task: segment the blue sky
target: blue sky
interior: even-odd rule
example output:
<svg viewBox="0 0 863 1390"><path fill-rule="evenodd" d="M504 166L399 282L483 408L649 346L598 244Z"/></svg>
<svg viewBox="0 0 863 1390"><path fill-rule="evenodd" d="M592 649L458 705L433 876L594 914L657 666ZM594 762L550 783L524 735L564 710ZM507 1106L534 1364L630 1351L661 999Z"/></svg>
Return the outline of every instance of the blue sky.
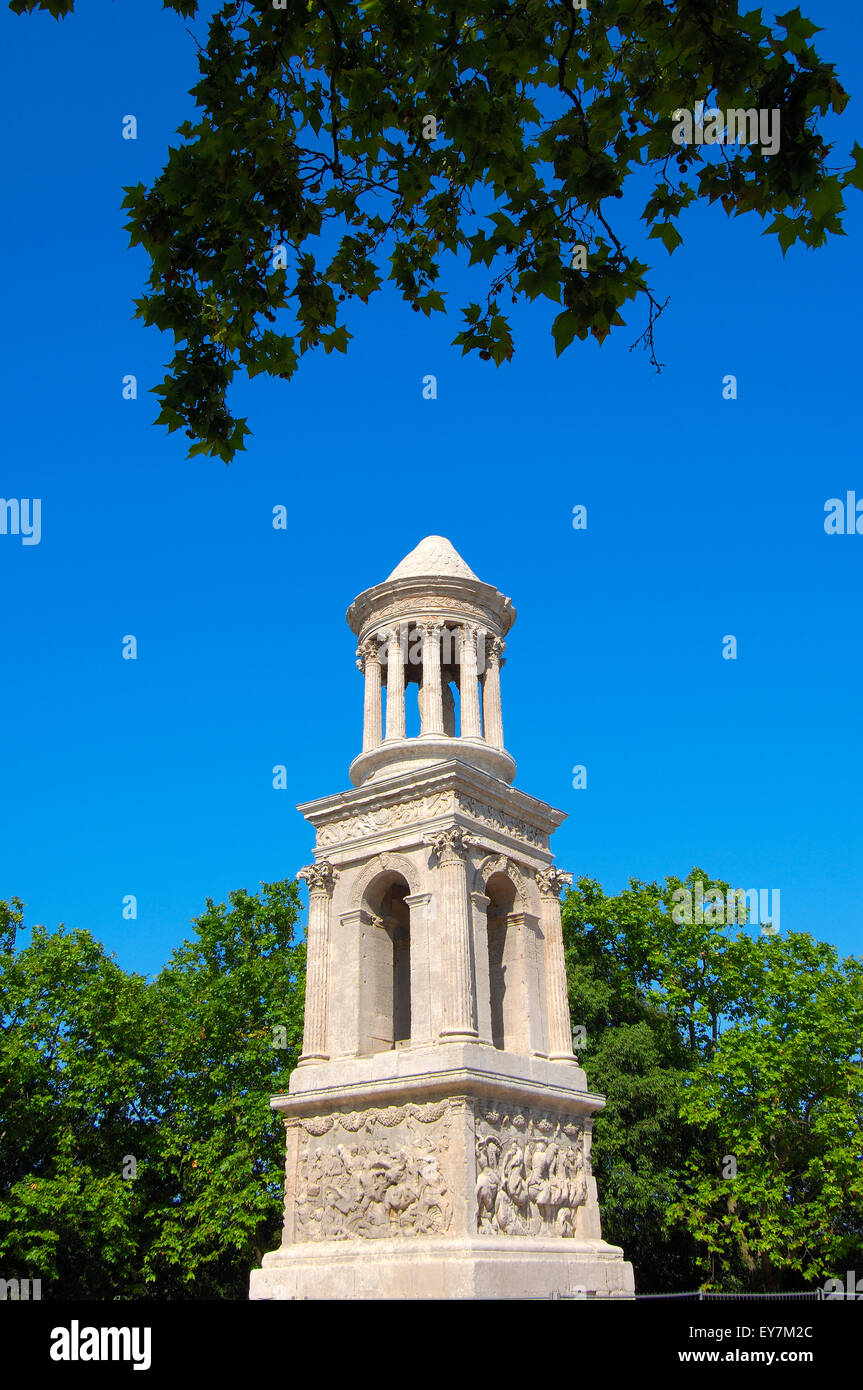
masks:
<svg viewBox="0 0 863 1390"><path fill-rule="evenodd" d="M190 113L195 51L182 21L150 0L86 0L67 22L0 11L6 214L0 225L7 327L2 346L6 410L0 496L42 498L42 543L0 536L2 771L0 897L22 896L29 921L89 927L130 970L158 971L208 897L290 875L310 859L313 839L295 804L343 788L361 737L362 690L344 610L427 534L446 534L477 574L510 595L518 610L503 677L504 728L520 787L569 813L553 843L562 867L598 878L608 890L700 866L737 886L781 889L782 929L810 930L848 952L860 950L862 537L827 537L823 529L825 499L863 488L859 422L860 198L851 196L844 237L818 252L780 249L752 216L729 222L717 206L684 216L684 245L670 259L656 241L647 247L657 296L672 296L657 333L662 375L630 343L644 327L638 311L603 347L576 345L557 361L542 303L514 309L517 356L500 370L451 348L460 306L481 288L459 267L444 267L450 317L414 315L391 286L351 314L349 355L305 359L293 382L239 382L231 399L253 428L248 450L231 465L185 457L184 440L152 425L169 340L133 321L131 300L142 291L147 258L126 245L121 187L157 174L177 125ZM826 30L815 41L853 96L863 88L858 8L844 0L814 0L803 10ZM861 132L859 96L832 127L842 157ZM283 503L291 515L288 531L272 530L272 508ZM123 374L138 376L139 400L121 400ZM138 141L119 138L124 114L138 116ZM139 660L120 659L124 634L137 635ZM738 661L721 659L723 635L738 637ZM421 399L424 374L438 376L438 400ZM738 376L739 399L722 400L724 374ZM588 506L588 530L572 530L572 507ZM288 766L288 790L272 789L272 766ZM572 790L572 765L587 765L587 790ZM123 895L138 897L138 920L122 920Z"/></svg>

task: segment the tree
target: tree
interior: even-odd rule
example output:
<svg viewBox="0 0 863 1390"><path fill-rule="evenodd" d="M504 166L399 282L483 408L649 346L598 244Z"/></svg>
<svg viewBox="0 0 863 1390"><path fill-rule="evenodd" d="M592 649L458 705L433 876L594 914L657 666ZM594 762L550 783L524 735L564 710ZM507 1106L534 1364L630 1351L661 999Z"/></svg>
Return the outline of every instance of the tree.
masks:
<svg viewBox="0 0 863 1390"><path fill-rule="evenodd" d="M124 972L87 931L33 929L32 944L16 953L13 938L23 919L21 902L0 903L0 1265L5 1277L42 1278L47 1296L88 1299L245 1297L249 1271L277 1240L283 1210L284 1132L269 1110L268 1096L286 1086L301 1043L305 947L292 941L300 900L295 882L261 885L261 894L231 893L228 906L207 901L193 940L183 943L154 983Z"/></svg>
<svg viewBox="0 0 863 1390"><path fill-rule="evenodd" d="M288 1077L301 1052L306 944L295 945L292 938L301 903L296 882L262 884L259 897L240 890L229 894L230 907L207 900L207 911L195 920L197 939L182 945L154 983L153 1004L159 1015L159 1042L150 1100L158 1121L158 1192L149 1213L153 1237L148 1246L144 1275L166 1296L246 1297L250 1270L279 1240L283 1210L284 1128L269 1109L269 1095L287 1089Z"/></svg>
<svg viewBox="0 0 863 1390"><path fill-rule="evenodd" d="M563 908L572 1019L585 1028L587 1046L582 1053L590 1085L608 1094L608 1107L596 1120L595 1160L607 1239L623 1245L634 1262L641 1287L658 1291L703 1283L728 1290L794 1288L841 1274L863 1256L863 1076L859 1046L863 1030L863 960L853 957L839 964L835 949L802 933L779 935L746 931L746 910L728 911L728 885L694 868L684 882L671 876L662 884L635 881L613 898L587 877L578 881ZM705 911L678 911L682 893L692 894L700 883Z"/></svg>
<svg viewBox="0 0 863 1390"><path fill-rule="evenodd" d="M729 947L728 969L735 977L734 998L720 1044L683 1096L682 1114L691 1122L714 1131L719 1142L710 1164L691 1157L686 1166L684 1190L671 1216L680 1215L714 1257L721 1273L744 1264L746 1285L777 1290L795 1276L807 1281L843 1276L863 1255L863 959L851 957L840 963L835 949L800 932L781 938L742 938Z"/></svg>
<svg viewBox="0 0 863 1390"><path fill-rule="evenodd" d="M72 1298L114 1298L122 1288L130 1297L141 1294L140 1227L144 1216L141 1189L123 1178L123 1155L150 1151L154 1130L140 1109L140 1097L146 1088L152 1042L143 978L126 975L87 931L34 927L30 946L14 952L14 933L23 923L23 903L0 903L5 948L0 955L0 1263L6 1277L41 1278L46 1292Z"/></svg>
<svg viewBox="0 0 863 1390"><path fill-rule="evenodd" d="M147 293L135 303L140 319L174 335L175 352L161 386L159 421L193 441L188 451L232 459L249 429L228 410L227 391L237 369L289 379L308 350L345 351L350 337L342 304L356 298L366 303L387 278L417 313L446 312L444 294L436 287L444 251L485 267L486 297L466 306L455 344L499 365L513 356L514 340L502 299L547 299L559 309L551 326L558 355L577 338L604 341L631 300L644 303L648 319L640 338L658 369L653 330L661 308L647 281L648 265L631 252L617 206L624 197L670 254L681 242L680 215L696 201L719 201L728 215L756 212L785 251L796 241L815 248L842 231L843 190L863 186L863 149L855 144L850 168L829 165L832 148L816 130L819 118L848 102L832 66L821 61L810 41L818 29L795 8L768 25L757 7L741 16L736 0L610 0L578 10L570 0L496 0L482 7L455 0L274 0L264 5L228 0L210 20L194 93L201 119L179 126L180 141L152 186L126 189L131 242L145 247L151 264ZM781 114L780 149L674 142L675 115L700 101L721 112L759 110ZM75 0L9 0L14 12L45 9L59 18L73 12ZM196 0L162 0L185 18L197 13Z"/></svg>
<svg viewBox="0 0 863 1390"><path fill-rule="evenodd" d="M616 896L605 895L597 881L583 876L566 896L562 911L571 1014L580 1058L591 1089L607 1095L606 1107L595 1121L593 1163L599 1190L605 1239L622 1246L635 1268L637 1285L642 1291L657 1292L696 1288L701 1280L699 1248L682 1218L670 1224L668 1206L680 1196L685 1156L703 1150L709 1142L695 1124L680 1118L681 1097L698 1059L687 1034L652 990L651 949L664 925L665 904L671 894L660 886L631 880L628 888Z"/></svg>

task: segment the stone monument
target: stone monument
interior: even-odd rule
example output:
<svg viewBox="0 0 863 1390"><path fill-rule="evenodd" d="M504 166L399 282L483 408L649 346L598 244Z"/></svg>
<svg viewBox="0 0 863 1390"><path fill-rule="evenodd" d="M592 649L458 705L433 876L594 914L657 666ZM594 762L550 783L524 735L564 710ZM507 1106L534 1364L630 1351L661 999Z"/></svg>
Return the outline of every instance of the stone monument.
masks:
<svg viewBox="0 0 863 1390"><path fill-rule="evenodd" d="M304 1045L287 1094L271 1099L287 1131L283 1242L251 1276L251 1298L449 1298L575 1295L607 1299L632 1296L634 1275L621 1250L604 1242L590 1156L592 1119L605 1100L590 1091L573 1051L565 972L559 894L571 877L555 868L548 841L565 814L511 786L516 765L504 746L500 679L505 637L516 616L510 600L475 576L446 538L428 536L384 581L361 594L347 611L364 683L363 744L349 771L353 788L299 807L316 832L315 861L301 872L310 894Z"/></svg>

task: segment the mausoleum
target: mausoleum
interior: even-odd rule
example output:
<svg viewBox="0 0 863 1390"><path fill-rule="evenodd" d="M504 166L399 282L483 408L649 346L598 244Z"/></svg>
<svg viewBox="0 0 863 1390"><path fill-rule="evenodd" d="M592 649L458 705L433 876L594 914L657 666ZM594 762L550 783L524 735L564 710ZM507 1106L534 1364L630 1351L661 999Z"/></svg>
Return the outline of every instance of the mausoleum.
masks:
<svg viewBox="0 0 863 1390"><path fill-rule="evenodd" d="M283 1242L251 1276L252 1299L517 1297L579 1294L589 1298L631 1297L634 1276L620 1249L604 1242L590 1156L592 1119L605 1100L590 1091L572 1047L559 897L570 876L556 868L549 844L565 814L512 786L516 766L504 743L500 680L505 638L517 615L508 597L477 578L446 538L428 536L383 581L359 595L348 611L364 688L362 749L349 768L352 788L299 807L316 832L313 863L301 871L310 892L304 1046L287 1094L271 1099L287 1130Z"/></svg>

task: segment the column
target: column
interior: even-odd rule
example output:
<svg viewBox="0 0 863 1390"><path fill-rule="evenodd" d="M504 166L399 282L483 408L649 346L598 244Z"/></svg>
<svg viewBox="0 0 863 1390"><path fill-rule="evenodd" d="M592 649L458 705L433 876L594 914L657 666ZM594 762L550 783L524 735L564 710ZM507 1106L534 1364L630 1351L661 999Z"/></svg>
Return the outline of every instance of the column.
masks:
<svg viewBox="0 0 863 1390"><path fill-rule="evenodd" d="M546 988L548 1015L548 1052L550 1060L575 1062L572 1045L571 1020L569 1010L559 894L564 886L572 883L572 875L551 867L535 873L541 899L541 919L545 942Z"/></svg>
<svg viewBox="0 0 863 1390"><path fill-rule="evenodd" d="M432 1043L430 984L429 939L429 917L428 908L432 896L428 891L406 896L404 900L410 912L411 1040L412 1045Z"/></svg>
<svg viewBox="0 0 863 1390"><path fill-rule="evenodd" d="M378 746L382 740L381 699L381 671L376 638L368 637L357 650L357 666L364 674L365 681L364 702L363 751L368 751Z"/></svg>
<svg viewBox="0 0 863 1390"><path fill-rule="evenodd" d="M440 640L441 627L439 623L430 622L423 626L423 663L422 686L422 720L421 735L442 736L444 731L441 679Z"/></svg>
<svg viewBox="0 0 863 1390"><path fill-rule="evenodd" d="M472 932L476 970L476 998L478 1035L481 1042L492 1044L490 993L490 984L487 911L490 901L489 897L481 892L475 892L470 895L472 914Z"/></svg>
<svg viewBox="0 0 863 1390"><path fill-rule="evenodd" d="M478 630L475 626L465 625L461 631L461 655L459 673L461 727L460 732L463 738L479 739L481 734L477 657L477 642Z"/></svg>
<svg viewBox="0 0 863 1390"><path fill-rule="evenodd" d="M499 638L491 637L486 640L486 668L483 683L483 704L484 736L486 741L494 747L502 750L504 746L502 722L500 681L501 657L506 644Z"/></svg>
<svg viewBox="0 0 863 1390"><path fill-rule="evenodd" d="M426 839L437 859L440 878L439 899L439 926L441 939L443 1010L443 1026L440 1036L449 1040L475 1041L478 1037L472 967L467 882L467 858L471 841L459 826L453 826Z"/></svg>
<svg viewBox="0 0 863 1390"><path fill-rule="evenodd" d="M386 740L403 740L405 736L405 654L402 647L402 632L401 625L397 625L387 635L387 688L386 711Z"/></svg>
<svg viewBox="0 0 863 1390"><path fill-rule="evenodd" d="M309 918L307 932L307 966L303 1050L298 1065L325 1060L329 1057L327 1048L329 949L329 925L331 894L338 874L329 861L319 861L300 870L297 877L306 881L310 895Z"/></svg>

